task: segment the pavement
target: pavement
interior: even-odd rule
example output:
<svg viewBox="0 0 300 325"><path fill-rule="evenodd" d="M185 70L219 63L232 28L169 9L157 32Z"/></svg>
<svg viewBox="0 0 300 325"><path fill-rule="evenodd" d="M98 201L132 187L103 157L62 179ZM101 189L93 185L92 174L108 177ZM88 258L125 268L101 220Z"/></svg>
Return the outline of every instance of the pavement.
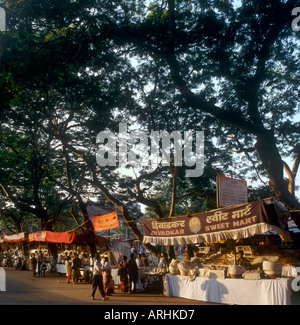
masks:
<svg viewBox="0 0 300 325"><path fill-rule="evenodd" d="M12 268L4 268L6 279L6 291L0 291L0 305L30 305L34 306L41 305L73 305L100 306L110 308L118 306L132 306L130 307L139 306L171 306L175 308L192 306L196 308L196 306L225 306L218 304L176 297L168 297L164 295L158 294L139 293L135 294L122 293L119 289L115 289L115 293L109 297L109 301L103 301L98 290L96 293L95 300L91 300L91 284L86 283L70 284L66 284L66 276L52 275L47 275L44 277L33 277L30 270L19 271ZM292 305L300 305L300 291L292 293Z"/></svg>
<svg viewBox="0 0 300 325"><path fill-rule="evenodd" d="M32 277L31 271L27 270L19 271L12 268L4 268L6 276L6 291L0 291L0 305L99 305L116 306L125 305L129 306L142 305L154 305L158 306L165 305L218 305L216 304L174 297L169 297L159 294L150 294L140 293L134 294L122 293L119 289L115 289L115 293L109 297L109 301L103 301L98 290L96 293L95 300L91 300L91 284L86 283L70 284L66 284L66 276L50 275L43 277Z"/></svg>

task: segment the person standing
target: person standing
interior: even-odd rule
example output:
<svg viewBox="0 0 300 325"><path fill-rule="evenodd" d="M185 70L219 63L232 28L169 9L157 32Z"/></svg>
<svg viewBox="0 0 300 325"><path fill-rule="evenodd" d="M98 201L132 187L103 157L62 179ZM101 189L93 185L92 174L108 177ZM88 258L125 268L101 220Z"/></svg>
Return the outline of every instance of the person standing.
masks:
<svg viewBox="0 0 300 325"><path fill-rule="evenodd" d="M37 261L38 269L38 276L42 275L41 274L41 265L43 261L43 255L40 250L38 253Z"/></svg>
<svg viewBox="0 0 300 325"><path fill-rule="evenodd" d="M46 274L47 266L46 257L44 257L42 262L41 265L41 274L44 278Z"/></svg>
<svg viewBox="0 0 300 325"><path fill-rule="evenodd" d="M111 273L111 267L107 255L104 260L103 267L103 274L102 272L103 278L103 283L104 291L106 295L110 295L110 283L112 278Z"/></svg>
<svg viewBox="0 0 300 325"><path fill-rule="evenodd" d="M67 279L67 284L71 283L70 282L70 280L72 273L72 269L70 261L70 257L68 256L67 255L65 262L66 275Z"/></svg>
<svg viewBox="0 0 300 325"><path fill-rule="evenodd" d="M33 278L34 277L36 277L37 273L36 274L37 260L34 253L33 255L32 253L30 261L32 273Z"/></svg>
<svg viewBox="0 0 300 325"><path fill-rule="evenodd" d="M129 292L132 293L136 293L136 286L138 278L138 268L137 263L136 263L134 254L130 254L130 258L128 264L129 285Z"/></svg>
<svg viewBox="0 0 300 325"><path fill-rule="evenodd" d="M142 252L141 257L143 259L145 267L150 267L149 261L148 260L144 252L143 254Z"/></svg>
<svg viewBox="0 0 300 325"><path fill-rule="evenodd" d="M103 289L102 267L100 260L100 256L97 254L95 261L94 259L93 270L92 290L91 297L91 299L94 300L95 295L97 288L98 288L103 300L104 301L109 299L110 298L106 297Z"/></svg>
<svg viewBox="0 0 300 325"><path fill-rule="evenodd" d="M136 260L136 265L137 263L138 268L145 268L145 264L143 258L142 260L142 255L140 254L138 254L138 256Z"/></svg>
<svg viewBox="0 0 300 325"><path fill-rule="evenodd" d="M119 266L118 274L120 277L121 287L121 291L124 292L128 292L128 272L127 267L128 269L128 263L127 256L123 256L123 258L121 262L119 263L118 268Z"/></svg>
<svg viewBox="0 0 300 325"><path fill-rule="evenodd" d="M78 282L80 275L81 259L79 258L77 253L75 253L74 256L74 258L72 262L72 270L73 284L79 283Z"/></svg>

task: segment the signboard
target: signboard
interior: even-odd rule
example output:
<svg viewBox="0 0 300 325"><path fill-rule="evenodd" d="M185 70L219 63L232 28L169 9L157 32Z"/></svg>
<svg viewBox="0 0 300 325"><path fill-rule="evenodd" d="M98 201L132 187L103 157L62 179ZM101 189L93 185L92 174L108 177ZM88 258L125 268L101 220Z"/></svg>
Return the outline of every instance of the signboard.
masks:
<svg viewBox="0 0 300 325"><path fill-rule="evenodd" d="M116 211L113 212L108 214L96 216L93 216L94 230L96 232L105 230L110 229L117 228L119 227L119 223L117 213Z"/></svg>
<svg viewBox="0 0 300 325"><path fill-rule="evenodd" d="M247 182L243 180L240 180L226 177L222 175L217 175L217 201L218 207L225 207L235 205L243 204L248 202L248 197Z"/></svg>
<svg viewBox="0 0 300 325"><path fill-rule="evenodd" d="M40 242L38 241L44 242L46 241L46 237L47 233L46 231L43 231L39 232L31 233L28 235L29 241L35 241Z"/></svg>
<svg viewBox="0 0 300 325"><path fill-rule="evenodd" d="M257 233L263 233L272 230L277 231L286 241L290 241L289 234L282 229L284 217L280 222L280 216L277 216L274 204L268 204L263 200L228 208L219 209L203 213L195 214L190 217L183 216L165 219L143 220L144 239L143 243L151 243L159 245L177 245L199 243L204 242L212 242L230 239L236 239L250 237Z"/></svg>

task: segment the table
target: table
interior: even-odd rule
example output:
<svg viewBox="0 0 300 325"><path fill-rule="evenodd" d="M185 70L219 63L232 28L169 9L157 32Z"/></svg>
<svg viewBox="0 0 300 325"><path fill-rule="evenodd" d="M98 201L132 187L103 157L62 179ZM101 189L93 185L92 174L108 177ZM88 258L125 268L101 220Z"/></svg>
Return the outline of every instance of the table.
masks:
<svg viewBox="0 0 300 325"><path fill-rule="evenodd" d="M236 279L224 278L226 279L215 278L196 277L194 281L190 281L188 276L166 274L165 281L167 296L172 297L179 297L196 300L219 303L243 305L291 305L291 279L287 278L252 280Z"/></svg>
<svg viewBox="0 0 300 325"><path fill-rule="evenodd" d="M111 274L114 281L115 285L120 285L120 278L117 273L118 273L118 269L111 269Z"/></svg>
<svg viewBox="0 0 300 325"><path fill-rule="evenodd" d="M66 269L64 264L56 264L56 268L58 273L66 274Z"/></svg>
<svg viewBox="0 0 300 325"><path fill-rule="evenodd" d="M150 290L150 293L154 293L163 294L164 289L163 284L163 275L159 274L155 274L145 273L145 278L148 285L148 289Z"/></svg>

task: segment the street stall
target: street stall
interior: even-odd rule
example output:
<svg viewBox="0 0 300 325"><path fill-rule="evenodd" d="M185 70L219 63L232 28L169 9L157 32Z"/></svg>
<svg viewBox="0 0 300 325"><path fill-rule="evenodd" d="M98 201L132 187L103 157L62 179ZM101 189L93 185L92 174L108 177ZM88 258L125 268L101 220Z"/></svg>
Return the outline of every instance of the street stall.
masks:
<svg viewBox="0 0 300 325"><path fill-rule="evenodd" d="M8 250L8 253L6 253L1 262L2 267L3 266L13 266L17 268L18 269L23 269L24 266L25 268L26 262L26 258L24 254L24 244L27 243L28 239L26 235L26 233L22 232L10 235L3 235L2 240L3 243L7 245L6 249L4 250Z"/></svg>
<svg viewBox="0 0 300 325"><path fill-rule="evenodd" d="M73 230L68 232L60 232L42 231L29 234L29 241L32 243L38 244L38 247L32 251L36 253L39 251L46 256L50 254L47 247L48 243L56 244L57 248L58 254L57 262L55 266L55 270L58 274L65 275L66 273L65 261L67 256L72 257L76 252L82 261L80 269L80 280L84 279L85 281L89 281L91 276L91 258L89 250L89 247L85 241L83 235ZM107 252L107 243L104 237L95 234L95 240L96 248L100 251ZM47 263L47 271L51 270L51 263ZM31 265L28 265L29 270Z"/></svg>
<svg viewBox="0 0 300 325"><path fill-rule="evenodd" d="M144 236L144 243L150 243L160 245L179 245L207 243L215 243L212 251L200 253L190 260L173 260L169 266L169 273L165 274L166 295L219 303L242 304L290 304L291 288L291 280L298 274L291 270L293 277L287 276L288 272L283 272L285 268L291 268L295 270L298 261L290 251L276 249L262 251L266 246L262 245L259 250L255 249L250 245L245 245L236 246L236 242L262 234L272 231L276 232L284 243L289 242L291 239L286 227L289 216L287 209L283 209L281 204L273 199L267 199L230 207L222 208L202 213L165 219L143 220ZM221 242L232 245L221 249ZM244 252L239 255L237 260L236 252Z"/></svg>
<svg viewBox="0 0 300 325"><path fill-rule="evenodd" d="M47 262L47 271L49 272L55 268L57 273L66 274L65 266L60 259L60 255L67 250L69 254L72 253L80 253L85 245L83 235L75 231L65 232L38 231L40 232L29 233L28 238L29 242L38 245L34 251L42 253L46 258ZM48 249L48 245L49 243L57 245L58 251L58 260L56 265L54 266L54 261ZM28 265L29 270L31 265Z"/></svg>

